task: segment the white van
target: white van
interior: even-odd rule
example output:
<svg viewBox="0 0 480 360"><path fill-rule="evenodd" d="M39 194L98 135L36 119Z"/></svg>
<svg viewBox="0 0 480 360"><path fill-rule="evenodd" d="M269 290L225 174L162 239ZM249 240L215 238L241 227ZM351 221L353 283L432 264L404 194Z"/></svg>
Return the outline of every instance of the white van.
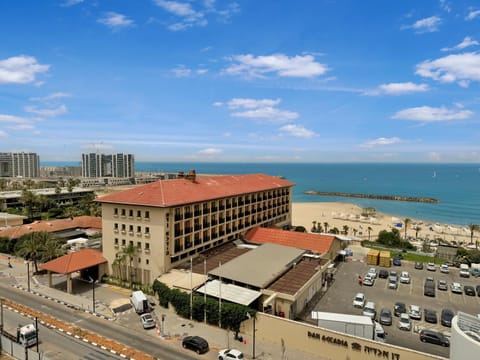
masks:
<svg viewBox="0 0 480 360"><path fill-rule="evenodd" d="M459 273L460 277L468 277L470 276L470 272L469 265L467 264L460 264L460 271Z"/></svg>

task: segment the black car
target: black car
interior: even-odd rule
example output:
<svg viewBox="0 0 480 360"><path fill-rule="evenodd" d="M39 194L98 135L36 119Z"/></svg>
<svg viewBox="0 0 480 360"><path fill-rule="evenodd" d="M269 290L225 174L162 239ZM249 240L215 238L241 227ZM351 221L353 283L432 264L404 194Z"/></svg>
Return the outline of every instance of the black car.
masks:
<svg viewBox="0 0 480 360"><path fill-rule="evenodd" d="M450 345L448 338L446 337L442 334L438 332L426 329L424 329L420 331L420 340L423 342L427 342L444 346L445 347L449 347Z"/></svg>
<svg viewBox="0 0 480 360"><path fill-rule="evenodd" d="M470 285L465 285L464 287L464 291L465 295L474 296L476 295L474 287Z"/></svg>
<svg viewBox="0 0 480 360"><path fill-rule="evenodd" d="M204 339L198 336L185 336L187 337L183 338L182 343L183 348L186 348L194 351L199 354L205 353L209 350L209 346L207 341Z"/></svg>
<svg viewBox="0 0 480 360"><path fill-rule="evenodd" d="M386 308L382 308L380 312L379 321L381 325L392 325L392 314L390 309Z"/></svg>
<svg viewBox="0 0 480 360"><path fill-rule="evenodd" d="M427 277L425 281L424 288L424 295L426 296L435 297L435 283L433 278L429 277Z"/></svg>
<svg viewBox="0 0 480 360"><path fill-rule="evenodd" d="M400 302L396 302L394 305L394 315L398 317L399 316L403 313L405 313L407 312L405 303Z"/></svg>
<svg viewBox="0 0 480 360"><path fill-rule="evenodd" d="M383 269L382 268L379 272L379 278L384 278L384 279L388 278L389 274L387 270Z"/></svg>
<svg viewBox="0 0 480 360"><path fill-rule="evenodd" d="M441 312L441 324L446 327L451 327L451 321L454 316L454 314L452 310L450 309L443 309Z"/></svg>
<svg viewBox="0 0 480 360"><path fill-rule="evenodd" d="M438 322L437 319L437 314L435 310L427 309L425 309L424 312L424 318L426 322L435 324Z"/></svg>
<svg viewBox="0 0 480 360"><path fill-rule="evenodd" d="M416 262L415 263L415 269L422 270L423 268L423 262L418 261Z"/></svg>

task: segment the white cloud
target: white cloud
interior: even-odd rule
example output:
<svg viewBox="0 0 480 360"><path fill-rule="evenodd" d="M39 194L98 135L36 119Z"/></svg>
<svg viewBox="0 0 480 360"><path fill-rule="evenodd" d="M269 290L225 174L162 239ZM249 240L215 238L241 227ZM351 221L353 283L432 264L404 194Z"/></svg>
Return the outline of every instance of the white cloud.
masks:
<svg viewBox="0 0 480 360"><path fill-rule="evenodd" d="M264 77L265 74L273 73L282 77L295 77L310 78L325 74L329 69L326 65L315 61L315 58L311 55L306 55L302 56L298 55L292 57L282 54L275 54L267 56L255 56L250 53L245 55L237 55L230 58L233 63L222 72L229 75L236 75L248 77Z"/></svg>
<svg viewBox="0 0 480 360"><path fill-rule="evenodd" d="M83 2L85 0L66 0L61 6L65 7L69 7L77 5Z"/></svg>
<svg viewBox="0 0 480 360"><path fill-rule="evenodd" d="M448 4L446 0L440 0L440 5L443 10L448 13L452 12L451 11L451 7L449 3Z"/></svg>
<svg viewBox="0 0 480 360"><path fill-rule="evenodd" d="M466 20L472 20L476 18L476 17L480 15L480 10L475 10L473 11L474 10L470 11L466 18Z"/></svg>
<svg viewBox="0 0 480 360"><path fill-rule="evenodd" d="M173 31L180 31L195 26L205 26L209 23L205 18L203 12L195 10L190 3L186 3L175 1L155 0L156 5L160 7L166 11L180 18L182 20L168 26L169 29Z"/></svg>
<svg viewBox="0 0 480 360"><path fill-rule="evenodd" d="M443 106L438 108L426 106L419 107L409 108L399 111L391 118L395 119L408 120L422 122L437 122L457 120L464 120L470 118L474 113L468 110L448 109Z"/></svg>
<svg viewBox="0 0 480 360"><path fill-rule="evenodd" d="M280 131L288 134L295 137L307 138L311 138L317 135L312 131L305 128L304 126L292 124L288 124L288 125L283 126L279 129Z"/></svg>
<svg viewBox="0 0 480 360"><path fill-rule="evenodd" d="M376 96L385 94L386 95L401 95L405 94L412 93L424 92L429 90L428 84L417 84L410 82L403 83L392 83L379 85L378 88L371 90L364 91L364 95Z"/></svg>
<svg viewBox="0 0 480 360"><path fill-rule="evenodd" d="M128 27L133 25L134 21L130 19L128 19L125 15L113 12L110 12L106 13L104 18L99 19L98 22L103 24L113 29L117 30L119 29Z"/></svg>
<svg viewBox="0 0 480 360"><path fill-rule="evenodd" d="M219 107L223 106L223 102L216 101L218 102L214 102L213 105L213 106L218 107Z"/></svg>
<svg viewBox="0 0 480 360"><path fill-rule="evenodd" d="M38 109L37 107L33 106L29 106L25 107L25 111L31 113L42 116L54 117L57 116L67 113L67 108L66 106L62 104L56 108L44 109Z"/></svg>
<svg viewBox="0 0 480 360"><path fill-rule="evenodd" d="M67 93L60 92L56 92L48 95L44 97L39 97L31 98L32 101L48 101L62 98L71 97L71 95Z"/></svg>
<svg viewBox="0 0 480 360"><path fill-rule="evenodd" d="M234 117L265 120L272 122L283 122L293 120L299 117L298 113L286 110L282 110L275 107L281 102L281 99L261 99L239 98L233 98L226 104L230 110L240 109L245 111L232 112L230 115ZM222 106L224 103L217 102L215 106Z"/></svg>
<svg viewBox="0 0 480 360"><path fill-rule="evenodd" d="M0 115L0 122L17 123L19 124L24 123L29 123L30 121L28 119L11 115L1 114Z"/></svg>
<svg viewBox="0 0 480 360"><path fill-rule="evenodd" d="M463 86L468 86L469 81L480 81L480 53L470 53L454 54L434 60L428 60L416 65L416 74L425 77L431 78L438 81L446 83L457 82Z"/></svg>
<svg viewBox="0 0 480 360"><path fill-rule="evenodd" d="M457 50L461 50L468 47L472 46L479 45L479 42L475 40L474 40L470 37L468 36L464 38L462 42L450 48L446 47L447 48L442 48L441 51L448 51Z"/></svg>
<svg viewBox="0 0 480 360"><path fill-rule="evenodd" d="M222 149L214 148L207 148L198 151L198 154L205 155L218 155L223 153L223 151Z"/></svg>
<svg viewBox="0 0 480 360"><path fill-rule="evenodd" d="M402 141L399 137L394 137L388 138L382 137L376 139L370 140L361 145L361 147L372 148L372 147L381 146L391 145L401 143Z"/></svg>
<svg viewBox="0 0 480 360"><path fill-rule="evenodd" d="M0 60L0 84L5 83L10 83L21 84L34 82L37 74L47 72L49 69L50 65L40 65L34 57L21 55L19 56L11 57L4 60Z"/></svg>
<svg viewBox="0 0 480 360"><path fill-rule="evenodd" d="M4 131L0 130L0 138L7 138L8 136L8 134Z"/></svg>
<svg viewBox="0 0 480 360"><path fill-rule="evenodd" d="M19 131L26 130L34 130L35 128L36 127L32 124L19 124L15 125L6 127L11 130Z"/></svg>
<svg viewBox="0 0 480 360"><path fill-rule="evenodd" d="M411 28L415 30L419 33L435 32L438 31L438 26L439 26L441 22L441 18L437 16L432 16L430 17L418 20L414 24L401 27L404 28Z"/></svg>
<svg viewBox="0 0 480 360"><path fill-rule="evenodd" d="M203 75L207 73L208 73L208 69L200 69L196 70L196 73L199 75Z"/></svg>
<svg viewBox="0 0 480 360"><path fill-rule="evenodd" d="M184 67L186 66L180 65L178 67L172 70L172 71L175 76L176 77L180 78L185 77L189 77L191 74L191 69Z"/></svg>

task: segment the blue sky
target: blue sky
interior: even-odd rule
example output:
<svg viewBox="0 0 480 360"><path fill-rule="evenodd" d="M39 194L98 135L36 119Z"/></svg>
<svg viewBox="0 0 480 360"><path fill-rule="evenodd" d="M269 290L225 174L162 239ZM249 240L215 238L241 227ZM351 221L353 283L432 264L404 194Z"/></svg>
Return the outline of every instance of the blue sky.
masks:
<svg viewBox="0 0 480 360"><path fill-rule="evenodd" d="M331 162L480 162L479 92L480 70L480 3L475 1L407 0L313 0L309 1L231 0L17 0L0 2L0 151L31 151L39 153L41 161L80 161L82 152L133 153L137 161Z"/></svg>

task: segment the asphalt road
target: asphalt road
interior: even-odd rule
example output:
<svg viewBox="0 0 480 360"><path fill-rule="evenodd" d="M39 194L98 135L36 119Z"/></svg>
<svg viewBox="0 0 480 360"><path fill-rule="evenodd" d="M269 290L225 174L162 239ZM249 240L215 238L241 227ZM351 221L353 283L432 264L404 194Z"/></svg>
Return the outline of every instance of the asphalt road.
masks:
<svg viewBox="0 0 480 360"><path fill-rule="evenodd" d="M480 297L451 293L450 289L446 291L436 290L436 297L427 297L423 295L423 286L426 276L434 276L435 282L439 279L446 279L449 285L454 281L459 282L462 286L467 284L474 285L480 284L480 280L476 278L459 278L458 269L450 269L450 274L441 274L438 269L434 272L414 269L413 263L403 261L401 266L386 269L397 271L398 275L402 271L408 271L411 277L411 284L399 284L398 289L394 290L388 288L386 279L377 279L372 287L360 286L357 281L358 274L365 275L370 266L360 261L354 261L340 264L337 271L334 282L328 291L319 301L314 310L360 315L363 310L353 307L352 302L356 293L361 291L365 294L367 301L375 301L378 315L381 308L386 307L393 311L393 304L398 301L403 302L408 306L414 304L422 307L422 312L426 308L436 310L438 318L438 324L431 324L424 322L422 313L422 320L413 322L413 327L424 327L431 328L446 334L450 334L450 328L440 325L440 313L443 308L451 308L454 312L461 311L472 314L480 313ZM396 345L449 358L449 349L437 345L422 343L419 339L419 335L413 331L407 332L398 329L398 319L394 317L392 326L384 326L387 336L387 342Z"/></svg>
<svg viewBox="0 0 480 360"><path fill-rule="evenodd" d="M153 356L161 359L170 360L196 359L201 358L190 351L178 348L173 344L155 337L146 335L144 332L139 332L119 325L114 322L101 319L83 312L74 310L41 297L18 290L0 282L0 296L55 317L60 320L80 327L108 338L113 339L125 345L142 351Z"/></svg>
<svg viewBox="0 0 480 360"><path fill-rule="evenodd" d="M39 351L45 356L52 360L78 359L95 360L121 359L119 356L115 356L109 352L96 347L60 332L55 331L38 323L39 329ZM16 329L19 324L24 325L34 322L32 320L15 312L10 311L5 307L3 310L4 330L15 336ZM34 350L36 345L32 346Z"/></svg>

